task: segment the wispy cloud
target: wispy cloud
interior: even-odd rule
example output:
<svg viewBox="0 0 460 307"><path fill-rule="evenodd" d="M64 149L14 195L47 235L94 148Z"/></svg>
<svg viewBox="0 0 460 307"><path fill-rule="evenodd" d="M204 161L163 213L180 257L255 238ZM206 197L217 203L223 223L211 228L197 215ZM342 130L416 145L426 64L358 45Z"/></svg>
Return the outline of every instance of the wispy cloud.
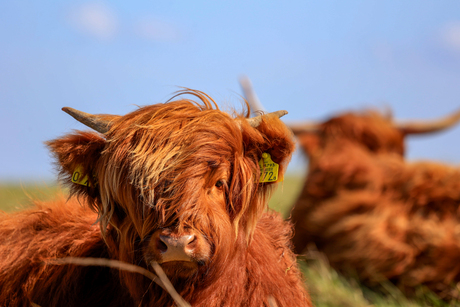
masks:
<svg viewBox="0 0 460 307"><path fill-rule="evenodd" d="M161 42L172 42L177 41L181 38L181 34L179 30L174 24L153 16L149 16L139 17L130 22L131 26L121 21L109 5L99 3L87 3L73 8L68 17L68 19L72 27L80 32L101 40L110 40L122 32L127 35L134 36L147 40Z"/></svg>
<svg viewBox="0 0 460 307"><path fill-rule="evenodd" d="M170 23L160 20L157 18L151 16L142 18L135 23L134 28L137 35L145 39L156 41L166 41L170 42L179 40L181 36L179 30L175 26Z"/></svg>
<svg viewBox="0 0 460 307"><path fill-rule="evenodd" d="M460 21L453 21L448 23L441 29L440 36L442 42L445 47L457 53L460 53Z"/></svg>
<svg viewBox="0 0 460 307"><path fill-rule="evenodd" d="M86 3L74 9L69 16L69 20L72 26L78 30L99 39L106 40L112 39L115 35L117 30L118 22L116 15L109 6L99 3Z"/></svg>

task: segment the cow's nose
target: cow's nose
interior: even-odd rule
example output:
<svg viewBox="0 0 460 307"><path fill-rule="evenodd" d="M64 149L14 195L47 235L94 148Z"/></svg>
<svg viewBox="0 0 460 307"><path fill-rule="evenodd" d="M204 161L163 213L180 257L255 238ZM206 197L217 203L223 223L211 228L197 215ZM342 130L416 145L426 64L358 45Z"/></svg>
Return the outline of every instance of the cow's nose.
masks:
<svg viewBox="0 0 460 307"><path fill-rule="evenodd" d="M195 246L196 236L192 234L184 235L183 236L167 235L164 234L159 236L157 243L157 247L162 257L162 262L179 261L192 261L191 256L194 250Z"/></svg>

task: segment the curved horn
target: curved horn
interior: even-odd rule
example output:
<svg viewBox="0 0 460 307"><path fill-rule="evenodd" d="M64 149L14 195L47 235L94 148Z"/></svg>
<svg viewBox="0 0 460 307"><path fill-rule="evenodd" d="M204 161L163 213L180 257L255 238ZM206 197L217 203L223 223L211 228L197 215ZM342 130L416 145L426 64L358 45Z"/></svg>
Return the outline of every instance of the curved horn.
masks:
<svg viewBox="0 0 460 307"><path fill-rule="evenodd" d="M256 111L265 111L265 109L258 98L253 88L251 80L246 76L242 76L239 81L240 81L240 85L242 89L244 97L248 103L249 104L251 113L254 114L258 112Z"/></svg>
<svg viewBox="0 0 460 307"><path fill-rule="evenodd" d="M395 123L394 126L402 132L406 134L417 134L437 132L449 128L455 124L460 121L460 109L458 111L452 114L439 119L427 121L414 121L410 122L410 121L402 123Z"/></svg>
<svg viewBox="0 0 460 307"><path fill-rule="evenodd" d="M275 116L279 118L280 118L285 115L289 113L288 112L284 110L280 110L278 111L273 112L266 114L260 115L256 117L246 119L247 121L250 125L251 126L255 128L257 127L261 124L263 117L268 116Z"/></svg>
<svg viewBox="0 0 460 307"><path fill-rule="evenodd" d="M111 125L110 121L102 119L99 115L94 115L84 112L68 107L63 107L62 110L70 115L78 121L87 126L103 134L107 133L110 129Z"/></svg>

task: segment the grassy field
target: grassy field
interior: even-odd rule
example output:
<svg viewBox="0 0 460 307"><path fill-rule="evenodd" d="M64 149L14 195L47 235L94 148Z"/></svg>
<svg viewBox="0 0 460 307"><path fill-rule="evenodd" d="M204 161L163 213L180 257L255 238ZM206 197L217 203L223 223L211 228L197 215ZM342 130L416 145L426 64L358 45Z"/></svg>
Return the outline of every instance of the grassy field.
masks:
<svg viewBox="0 0 460 307"><path fill-rule="evenodd" d="M50 183L26 183L20 184L0 183L0 210L6 211L8 212L18 210L25 208L31 204L31 200L46 200L51 198L60 190L56 184Z"/></svg>
<svg viewBox="0 0 460 307"><path fill-rule="evenodd" d="M460 306L460 302L445 302L440 300L433 294L423 288L417 289L417 295L409 300L396 288L390 284L382 285L385 291L377 292L369 289L353 279L343 277L331 268L324 257L318 252L312 251L307 255L303 255L298 259L305 277L307 286L314 302L317 307L389 307L444 306ZM37 199L44 200L49 199L59 192L59 188L52 184L38 183L28 183L26 184L0 184L0 210L13 211L30 206L31 199ZM290 176L286 178L272 197L270 207L282 213L284 217L289 216L291 206L301 189L303 182L303 178Z"/></svg>

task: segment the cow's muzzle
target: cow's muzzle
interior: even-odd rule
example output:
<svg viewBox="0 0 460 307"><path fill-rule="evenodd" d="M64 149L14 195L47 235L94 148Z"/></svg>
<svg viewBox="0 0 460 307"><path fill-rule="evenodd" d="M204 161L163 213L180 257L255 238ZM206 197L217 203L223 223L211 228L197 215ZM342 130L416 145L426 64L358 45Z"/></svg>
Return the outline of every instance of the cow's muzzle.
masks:
<svg viewBox="0 0 460 307"><path fill-rule="evenodd" d="M196 241L196 236L191 234L187 235L179 236L164 235L160 235L156 243L159 251L162 257L162 262L177 261L191 261L191 255L193 254Z"/></svg>
<svg viewBox="0 0 460 307"><path fill-rule="evenodd" d="M190 231L178 233L167 228L158 230L153 234L151 243L158 256L160 264L179 261L184 262L200 262L207 259L209 256L210 250L209 243L205 240L201 234Z"/></svg>

